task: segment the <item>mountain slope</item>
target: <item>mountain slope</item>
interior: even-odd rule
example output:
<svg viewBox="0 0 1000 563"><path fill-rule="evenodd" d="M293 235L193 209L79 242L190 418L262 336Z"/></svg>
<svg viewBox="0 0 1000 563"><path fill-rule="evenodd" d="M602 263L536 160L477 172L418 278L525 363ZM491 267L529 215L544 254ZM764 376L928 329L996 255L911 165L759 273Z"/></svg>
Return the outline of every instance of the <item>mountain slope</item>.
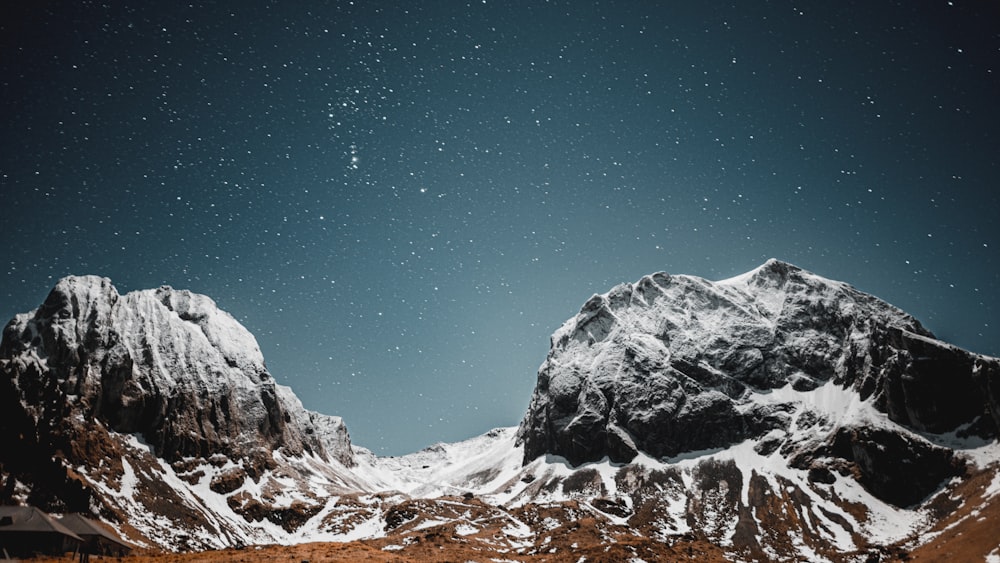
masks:
<svg viewBox="0 0 1000 563"><path fill-rule="evenodd" d="M87 511L99 515L139 544L178 551L278 542L359 541L405 560L446 553L453 559L599 560L603 558L875 561L901 557L928 544L982 558L992 550L986 531L997 522L991 506L1000 489L1000 447L996 442L1000 361L940 343L912 317L872 296L776 260L751 272L722 282L659 273L593 297L555 333L521 426L499 429L457 444L439 444L407 456L383 459L351 444L343 420L305 410L291 389L274 384L252 335L206 297L166 288L119 295L107 279L75 276L60 281L40 308L8 323L0 349L0 465L6 499L60 511Z"/></svg>

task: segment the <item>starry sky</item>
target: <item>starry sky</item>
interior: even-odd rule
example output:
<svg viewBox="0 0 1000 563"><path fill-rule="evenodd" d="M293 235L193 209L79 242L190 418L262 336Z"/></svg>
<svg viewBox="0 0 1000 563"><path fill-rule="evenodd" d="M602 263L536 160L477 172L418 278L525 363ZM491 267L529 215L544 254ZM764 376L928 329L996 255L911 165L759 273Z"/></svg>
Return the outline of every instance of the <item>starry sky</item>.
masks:
<svg viewBox="0 0 1000 563"><path fill-rule="evenodd" d="M941 338L980 353L1000 355L1000 102L1000 4L992 1L692 2L355 2L6 2L0 10L0 317L37 308L58 278L75 273L110 276L120 292L168 285L209 295L255 333L274 378L294 389L309 409L344 416L355 443L390 456L520 422L552 333L593 294L659 270L725 279L775 257L868 291L912 313Z"/></svg>

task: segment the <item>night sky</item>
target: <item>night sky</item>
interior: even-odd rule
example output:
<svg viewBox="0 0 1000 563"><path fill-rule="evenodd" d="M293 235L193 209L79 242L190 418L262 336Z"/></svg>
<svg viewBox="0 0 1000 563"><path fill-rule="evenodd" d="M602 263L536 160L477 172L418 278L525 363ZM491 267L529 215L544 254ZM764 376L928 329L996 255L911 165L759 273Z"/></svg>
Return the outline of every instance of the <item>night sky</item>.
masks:
<svg viewBox="0 0 1000 563"><path fill-rule="evenodd" d="M520 422L552 333L593 294L659 270L721 280L775 257L868 291L912 313L941 338L977 352L1000 355L1000 26L1000 4L994 1L790 2L489 2L462 3L308 2L5 2L0 13L0 124L0 317L37 308L58 278L75 273L110 276L120 292L168 285L209 295L256 334L271 373L314 410L344 416L355 443L392 456Z"/></svg>

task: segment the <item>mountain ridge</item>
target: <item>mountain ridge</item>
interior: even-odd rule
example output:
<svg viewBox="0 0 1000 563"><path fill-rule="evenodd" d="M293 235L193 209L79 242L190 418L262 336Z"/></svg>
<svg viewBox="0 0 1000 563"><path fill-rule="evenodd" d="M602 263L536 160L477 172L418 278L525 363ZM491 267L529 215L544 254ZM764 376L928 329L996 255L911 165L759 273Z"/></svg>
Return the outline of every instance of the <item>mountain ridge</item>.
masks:
<svg viewBox="0 0 1000 563"><path fill-rule="evenodd" d="M291 389L274 383L253 336L207 297L166 287L119 295L108 279L89 276L63 278L36 311L16 316L4 330L0 353L0 407L16 415L2 420L0 453L7 500L98 514L140 545L178 551L275 542L364 541L401 555L423 544L529 557L571 552L584 542L651 558L676 556L680 544L741 560L805 557L833 561L862 560L925 545L951 505L951 491L963 491L963 505L984 506L1000 493L1000 449L996 442L1000 361L939 342L912 316L868 294L775 259L754 270L720 282L659 272L595 295L555 332L522 425L387 459L352 444L343 419L306 410ZM973 510L947 525L952 529L975 519Z"/></svg>

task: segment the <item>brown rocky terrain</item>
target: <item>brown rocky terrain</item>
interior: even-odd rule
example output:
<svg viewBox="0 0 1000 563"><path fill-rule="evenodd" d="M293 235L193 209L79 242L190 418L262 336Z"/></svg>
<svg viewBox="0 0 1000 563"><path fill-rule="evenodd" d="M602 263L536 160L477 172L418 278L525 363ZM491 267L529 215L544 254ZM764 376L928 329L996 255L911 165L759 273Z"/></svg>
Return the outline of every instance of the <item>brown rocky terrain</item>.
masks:
<svg viewBox="0 0 1000 563"><path fill-rule="evenodd" d="M732 553L704 539L693 536L679 537L667 543L636 536L623 529L610 537L591 519L582 519L574 525L556 528L537 545L517 552L496 539L503 534L502 528L487 529L473 536L464 536L457 532L454 522L416 531L409 527L383 539L336 543L311 543L288 546L270 545L188 553L161 553L146 551L124 558L92 557L93 562L124 561L134 563L248 563L260 561L403 563L487 562L494 561L523 562L576 563L580 561L607 562L641 559L648 562L689 560L710 563L738 560L759 561L764 559L734 558ZM865 554L845 553L835 560L873 562L946 561L959 562L986 561L989 554L999 554L1000 503L984 502L980 504L967 503L942 520L932 533L940 535L912 550L898 544ZM969 479L962 487L974 499L990 485L991 474L984 472ZM54 563L67 561L63 558L34 558L37 563Z"/></svg>
<svg viewBox="0 0 1000 563"><path fill-rule="evenodd" d="M531 504L508 511L469 497L445 497L434 499L403 499L387 509L385 537L351 542L318 542L293 545L264 545L174 554L144 548L121 560L137 563L246 563L260 561L361 561L402 563L433 562L544 562L561 563L635 561L807 561L799 556L775 558L738 544L726 545L702 533L689 532L664 539L639 523L649 519L642 517L635 519L636 525L618 524L578 502ZM932 528L892 545L841 552L825 550L822 556L833 562L988 561L988 556L1000 554L1000 504L994 502L1000 494L1000 474L995 467L968 474L959 486L930 500L930 504L941 516ZM773 517L767 520L765 534L774 537L801 534L801 512L790 512L788 501L770 493L764 501L773 511ZM35 558L40 563L65 562L65 558ZM530 535L512 524L522 522L536 532ZM92 561L120 561L110 557L96 557ZM614 513L614 507L593 502Z"/></svg>

